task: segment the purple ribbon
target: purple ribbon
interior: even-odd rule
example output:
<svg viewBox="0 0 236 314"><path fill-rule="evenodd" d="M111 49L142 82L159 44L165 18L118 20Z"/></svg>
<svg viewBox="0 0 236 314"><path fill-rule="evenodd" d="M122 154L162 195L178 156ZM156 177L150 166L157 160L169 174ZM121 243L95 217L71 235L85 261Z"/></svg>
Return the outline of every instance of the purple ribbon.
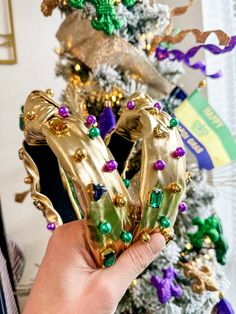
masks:
<svg viewBox="0 0 236 314"><path fill-rule="evenodd" d="M217 73L211 74L207 74L206 67L205 63L203 61L199 61L192 64L191 65L190 59L194 57L198 52L202 48L210 52L215 55L223 54L226 53L230 52L235 48L236 44L236 36L232 36L229 45L223 48L223 49L213 44L204 44L197 46L194 47L190 49L185 53L179 50L174 49L169 51L165 48L157 47L155 55L158 61L160 61L164 60L168 58L171 61L176 61L183 62L189 67L193 69L197 69L201 71L206 77L214 78L214 79L218 78L222 76L222 72L218 71Z"/></svg>

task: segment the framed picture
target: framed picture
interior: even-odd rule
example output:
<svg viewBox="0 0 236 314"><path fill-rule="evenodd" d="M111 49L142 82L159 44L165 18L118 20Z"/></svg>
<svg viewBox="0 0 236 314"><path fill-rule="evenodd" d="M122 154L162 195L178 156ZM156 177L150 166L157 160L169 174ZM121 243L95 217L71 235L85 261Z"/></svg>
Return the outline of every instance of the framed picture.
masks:
<svg viewBox="0 0 236 314"><path fill-rule="evenodd" d="M15 42L14 25L13 20L12 7L11 0L0 0L0 64L14 64L17 62L16 47Z"/></svg>

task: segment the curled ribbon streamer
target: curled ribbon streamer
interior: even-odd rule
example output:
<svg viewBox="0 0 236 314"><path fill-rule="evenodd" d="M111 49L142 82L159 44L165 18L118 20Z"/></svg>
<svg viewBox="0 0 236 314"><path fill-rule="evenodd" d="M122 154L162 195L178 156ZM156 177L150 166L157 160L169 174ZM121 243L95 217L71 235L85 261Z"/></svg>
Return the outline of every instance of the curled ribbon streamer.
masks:
<svg viewBox="0 0 236 314"><path fill-rule="evenodd" d="M236 44L236 36L232 36L228 45L228 46L224 47L223 49L213 44L205 44L194 47L190 49L185 53L179 50L171 50L169 51L165 49L158 47L156 50L156 57L159 61L167 59L167 58L172 61L177 61L181 62L182 61L189 67L195 69L199 69L205 76L213 78L218 78L222 75L221 71L211 75L206 74L206 66L203 61L199 61L193 64L190 63L190 59L194 57L201 48L205 49L206 50L215 55L223 54L226 53L230 52L235 48Z"/></svg>
<svg viewBox="0 0 236 314"><path fill-rule="evenodd" d="M166 28L165 34L170 35L172 31L173 27L173 17L178 16L184 15L193 4L196 1L194 0L189 0L188 4L184 6L180 7L176 7L171 10L170 17L170 22Z"/></svg>
<svg viewBox="0 0 236 314"><path fill-rule="evenodd" d="M189 30L185 30L181 31L178 35L174 36L155 36L152 42L151 47L149 54L153 53L156 49L156 46L161 42L166 42L174 44L177 43L181 42L189 33L192 33L195 37L197 42L200 43L205 43L205 42L209 36L209 35L214 34L216 35L219 41L219 45L223 45L226 46L230 43L231 37L221 30L215 30L203 32L197 29L187 29Z"/></svg>

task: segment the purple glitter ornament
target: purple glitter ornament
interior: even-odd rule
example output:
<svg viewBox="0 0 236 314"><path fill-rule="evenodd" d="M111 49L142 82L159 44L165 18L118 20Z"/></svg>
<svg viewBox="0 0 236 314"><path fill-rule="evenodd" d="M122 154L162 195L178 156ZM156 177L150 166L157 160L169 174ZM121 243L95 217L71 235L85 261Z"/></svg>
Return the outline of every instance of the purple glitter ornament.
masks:
<svg viewBox="0 0 236 314"><path fill-rule="evenodd" d="M90 115L86 117L86 123L90 126L95 124L96 122L96 117L94 115Z"/></svg>
<svg viewBox="0 0 236 314"><path fill-rule="evenodd" d="M127 104L127 107L129 110L133 110L135 107L135 105L133 101L129 101Z"/></svg>
<svg viewBox="0 0 236 314"><path fill-rule="evenodd" d="M186 153L185 149L182 147L177 147L174 153L173 154L174 159L175 158L179 158L184 156Z"/></svg>
<svg viewBox="0 0 236 314"><path fill-rule="evenodd" d="M164 110L163 109L163 104L160 102L158 102L154 104L154 107L158 109L160 111Z"/></svg>
<svg viewBox="0 0 236 314"><path fill-rule="evenodd" d="M52 222L49 222L47 225L47 229L50 231L54 231L56 228L56 224Z"/></svg>
<svg viewBox="0 0 236 314"><path fill-rule="evenodd" d="M179 211L181 212L185 212L186 211L188 207L186 203L184 202L180 202L178 208Z"/></svg>
<svg viewBox="0 0 236 314"><path fill-rule="evenodd" d="M163 279L157 276L152 276L151 279L151 283L157 290L157 296L161 304L166 304L171 298L172 297L179 298L182 294L182 289L179 285L175 285L173 282L177 277L177 273L175 269L170 267L162 270L163 274Z"/></svg>
<svg viewBox="0 0 236 314"><path fill-rule="evenodd" d="M107 162L106 163L104 167L104 171L107 172L112 172L118 168L118 163L114 160L110 160Z"/></svg>
<svg viewBox="0 0 236 314"><path fill-rule="evenodd" d="M69 117L70 113L69 112L69 108L66 106L61 106L58 110L59 115L63 118L65 118Z"/></svg>
<svg viewBox="0 0 236 314"><path fill-rule="evenodd" d="M161 171L165 169L166 165L166 163L162 160L158 160L154 162L153 167L155 170L160 170Z"/></svg>

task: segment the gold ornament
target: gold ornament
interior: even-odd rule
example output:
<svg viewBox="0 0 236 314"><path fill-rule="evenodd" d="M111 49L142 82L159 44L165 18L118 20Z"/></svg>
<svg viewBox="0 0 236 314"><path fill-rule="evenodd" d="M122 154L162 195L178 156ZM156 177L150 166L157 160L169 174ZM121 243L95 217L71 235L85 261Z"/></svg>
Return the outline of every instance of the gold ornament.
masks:
<svg viewBox="0 0 236 314"><path fill-rule="evenodd" d="M158 138L162 138L160 139L168 137L169 133L169 131L168 130L163 128L159 123L154 129L153 132L155 137Z"/></svg>
<svg viewBox="0 0 236 314"><path fill-rule="evenodd" d="M182 189L181 185L175 182L171 183L165 188L168 190L173 193L180 193Z"/></svg>
<svg viewBox="0 0 236 314"><path fill-rule="evenodd" d="M27 184L31 184L33 181L32 177L28 176L24 178L24 183Z"/></svg>
<svg viewBox="0 0 236 314"><path fill-rule="evenodd" d="M120 195L116 195L114 198L114 202L115 206L119 207L123 207L127 204L127 200L124 196Z"/></svg>
<svg viewBox="0 0 236 314"><path fill-rule="evenodd" d="M56 117L53 118L49 121L49 125L52 132L58 135L65 133L68 131L68 127L60 118Z"/></svg>
<svg viewBox="0 0 236 314"><path fill-rule="evenodd" d="M219 290L214 280L211 276L212 273L210 269L207 265L204 265L199 268L197 266L195 262L191 261L192 262L184 263L180 262L180 265L183 267L185 276L189 278L194 280L194 283L191 285L192 291L199 294L204 292L205 291L219 291Z"/></svg>
<svg viewBox="0 0 236 314"><path fill-rule="evenodd" d="M87 151L84 149L81 148L77 149L74 155L75 160L79 162L82 161L82 160L87 158Z"/></svg>
<svg viewBox="0 0 236 314"><path fill-rule="evenodd" d="M142 234L141 232L140 239L145 243L150 243L150 236L147 232L143 232Z"/></svg>
<svg viewBox="0 0 236 314"><path fill-rule="evenodd" d="M26 115L26 119L30 120L34 120L36 117L36 113L34 111L30 111L25 114Z"/></svg>
<svg viewBox="0 0 236 314"><path fill-rule="evenodd" d="M48 97L52 98L54 95L54 91L52 89L48 89L44 92L46 93Z"/></svg>

